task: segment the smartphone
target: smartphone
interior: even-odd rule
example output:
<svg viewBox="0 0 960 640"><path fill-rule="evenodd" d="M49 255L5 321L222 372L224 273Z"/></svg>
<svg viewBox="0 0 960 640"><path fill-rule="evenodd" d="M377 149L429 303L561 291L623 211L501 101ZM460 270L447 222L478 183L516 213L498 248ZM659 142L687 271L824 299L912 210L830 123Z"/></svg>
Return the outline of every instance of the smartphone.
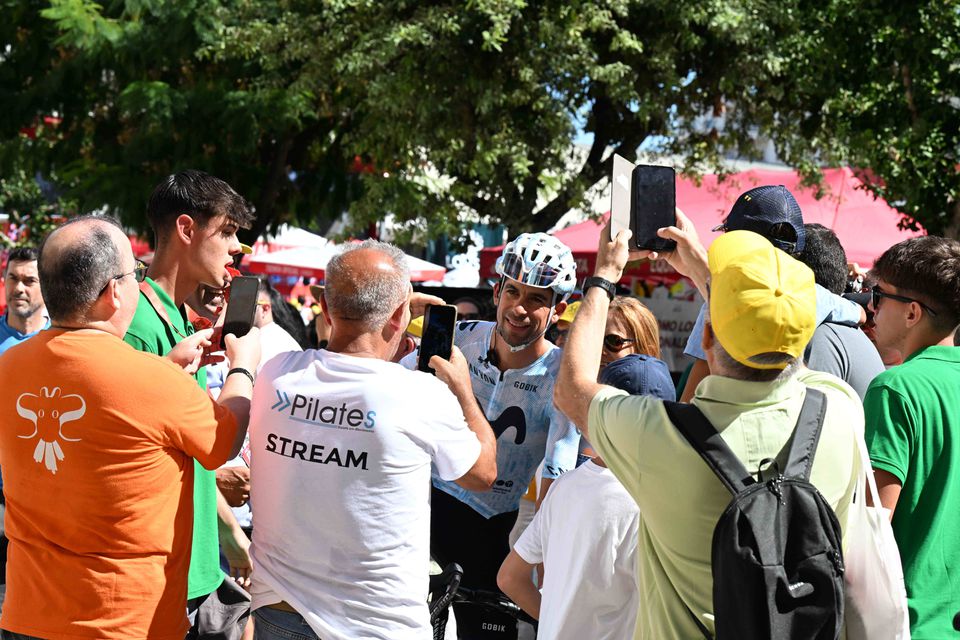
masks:
<svg viewBox="0 0 960 640"><path fill-rule="evenodd" d="M259 291L259 278L248 276L234 277L231 282L229 300L226 307L226 311L220 343L220 348L225 348L225 335L230 334L240 337L248 333L254 321Z"/></svg>
<svg viewBox="0 0 960 640"><path fill-rule="evenodd" d="M672 167L648 165L637 165L632 172L631 212L633 238L630 248L658 251L672 251L676 246L675 242L661 238L656 234L659 228L676 225L676 180L675 171Z"/></svg>
<svg viewBox="0 0 960 640"><path fill-rule="evenodd" d="M613 171L611 185L611 238L615 238L621 230L632 229L631 218L632 190L632 175L635 164L618 154L614 154ZM630 246L635 249L634 237L630 242Z"/></svg>
<svg viewBox="0 0 960 640"><path fill-rule="evenodd" d="M454 332L457 316L457 308L452 305L428 305L425 314L418 359L418 370L436 375L434 370L428 364L431 357L437 355L444 359L449 360L452 352Z"/></svg>

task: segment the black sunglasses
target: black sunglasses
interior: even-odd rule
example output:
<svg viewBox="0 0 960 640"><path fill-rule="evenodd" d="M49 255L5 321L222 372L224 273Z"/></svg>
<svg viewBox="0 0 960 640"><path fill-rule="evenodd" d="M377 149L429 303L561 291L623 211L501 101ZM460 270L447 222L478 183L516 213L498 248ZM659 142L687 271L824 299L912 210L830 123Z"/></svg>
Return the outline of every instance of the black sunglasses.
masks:
<svg viewBox="0 0 960 640"><path fill-rule="evenodd" d="M612 352L618 352L624 349L628 344L633 344L636 340L621 337L621 336L614 334L606 334L603 339L603 348Z"/></svg>
<svg viewBox="0 0 960 640"><path fill-rule="evenodd" d="M871 289L873 310L876 311L879 307L881 298L888 298L905 303L915 302L933 316L937 316L937 312L924 303L916 299L889 293L881 290L879 285L874 285Z"/></svg>
<svg viewBox="0 0 960 640"><path fill-rule="evenodd" d="M139 261L136 261L136 265L133 271L117 275L112 277L111 280L119 280L129 275L134 275L135 280L139 283L141 283L145 280L148 268L145 264ZM109 280L102 288L99 295L103 294L110 282Z"/></svg>

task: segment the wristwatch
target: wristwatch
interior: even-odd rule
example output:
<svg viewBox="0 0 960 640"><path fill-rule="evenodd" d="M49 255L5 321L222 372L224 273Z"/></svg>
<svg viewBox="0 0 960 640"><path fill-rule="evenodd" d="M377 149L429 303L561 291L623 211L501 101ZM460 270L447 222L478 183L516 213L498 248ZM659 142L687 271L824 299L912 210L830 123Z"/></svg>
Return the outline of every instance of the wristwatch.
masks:
<svg viewBox="0 0 960 640"><path fill-rule="evenodd" d="M610 301L614 299L617 290L615 283L600 277L592 276L585 279L582 289L584 296L588 290L593 287L598 287L604 290L607 294Z"/></svg>

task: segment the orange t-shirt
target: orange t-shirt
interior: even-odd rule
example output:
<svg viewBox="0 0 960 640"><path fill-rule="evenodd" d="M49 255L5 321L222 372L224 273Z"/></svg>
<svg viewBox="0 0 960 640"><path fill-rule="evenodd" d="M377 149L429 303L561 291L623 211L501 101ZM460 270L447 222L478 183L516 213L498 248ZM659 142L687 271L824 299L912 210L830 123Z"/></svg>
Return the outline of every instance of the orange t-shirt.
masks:
<svg viewBox="0 0 960 640"><path fill-rule="evenodd" d="M232 414L212 401L188 375L167 360L135 350L119 338L96 330L67 331L50 329L8 350L0 359L0 456L6 500L5 528L8 539L7 588L0 627L13 632L46 638L183 638L188 628L185 612L192 529L193 457L210 470L226 462L238 427Z"/></svg>

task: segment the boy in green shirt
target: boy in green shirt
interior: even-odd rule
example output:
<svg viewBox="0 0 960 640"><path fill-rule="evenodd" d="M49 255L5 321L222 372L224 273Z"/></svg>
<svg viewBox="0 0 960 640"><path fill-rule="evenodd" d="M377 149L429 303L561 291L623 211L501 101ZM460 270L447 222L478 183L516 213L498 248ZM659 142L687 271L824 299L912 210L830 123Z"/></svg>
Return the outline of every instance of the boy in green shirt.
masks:
<svg viewBox="0 0 960 640"><path fill-rule="evenodd" d="M864 397L867 443L883 506L889 510L901 556L908 599L912 638L919 640L954 636L953 618L960 608L960 576L955 569L960 562L960 416L960 351L954 345L954 335L960 316L960 242L936 237L919 237L892 246L876 261L872 273L877 279L872 301L878 348L909 354L904 363L876 376Z"/></svg>
<svg viewBox="0 0 960 640"><path fill-rule="evenodd" d="M233 256L242 253L237 231L250 225L254 217L251 205L224 181L199 171L188 170L166 177L155 189L148 202L147 216L156 236L156 248L133 320L124 339L136 349L169 357L193 374L201 388L206 390L206 373L201 358L210 343L210 329L195 334L186 316L184 301L201 284L214 288L223 288L230 278L225 267L233 265ZM220 568L217 513L218 497L214 473L194 463L194 529L188 581L188 615L193 626L188 638L202 638L218 630L204 627L210 620L201 610L205 602L216 605L210 597L224 582L224 575ZM221 599L238 597L231 588ZM213 622L216 626L233 624L222 620Z"/></svg>

